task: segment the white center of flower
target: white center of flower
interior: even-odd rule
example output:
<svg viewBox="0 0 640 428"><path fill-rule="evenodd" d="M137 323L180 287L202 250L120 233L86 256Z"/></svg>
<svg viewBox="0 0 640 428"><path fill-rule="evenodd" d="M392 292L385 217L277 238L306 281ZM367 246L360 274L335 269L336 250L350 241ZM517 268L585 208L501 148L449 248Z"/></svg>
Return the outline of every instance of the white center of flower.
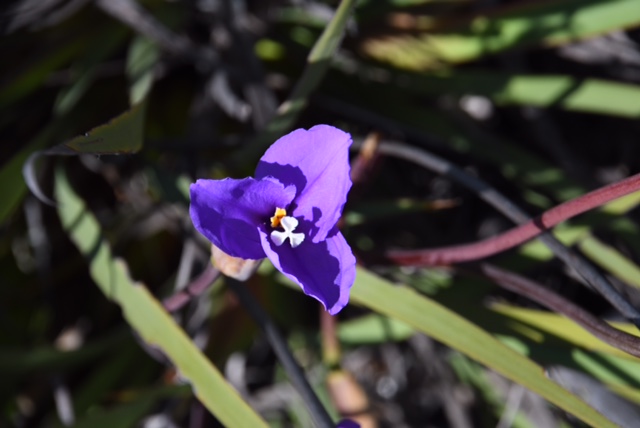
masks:
<svg viewBox="0 0 640 428"><path fill-rule="evenodd" d="M271 233L271 237L276 246L280 246L289 238L292 248L296 248L298 246L304 241L305 237L304 233L293 233L297 226L298 226L299 222L296 218L288 216L280 218L280 224L285 231L273 230Z"/></svg>

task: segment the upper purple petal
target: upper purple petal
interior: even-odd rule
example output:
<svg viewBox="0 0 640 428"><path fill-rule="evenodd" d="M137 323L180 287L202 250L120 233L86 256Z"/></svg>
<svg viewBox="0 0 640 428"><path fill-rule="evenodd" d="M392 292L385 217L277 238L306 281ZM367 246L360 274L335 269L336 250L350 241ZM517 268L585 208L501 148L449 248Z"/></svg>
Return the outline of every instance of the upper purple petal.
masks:
<svg viewBox="0 0 640 428"><path fill-rule="evenodd" d="M354 282L356 273L355 266L356 261L351 249L341 233L335 228L324 242L315 243L307 239L296 248L292 248L288 240L279 247L272 243L270 236L262 230L260 230L261 241L264 251L274 266L290 279L300 285L304 293L320 301L328 312L333 315L337 314L348 302L350 290ZM295 231L307 234L311 225L305 221Z"/></svg>
<svg viewBox="0 0 640 428"><path fill-rule="evenodd" d="M256 168L256 178L273 177L285 185L294 185L297 191L294 201L295 207L291 215L311 221L314 225L310 236L314 243L322 242L335 226L341 215L351 184L348 157L348 149L352 142L349 134L334 127L326 125L318 125L308 130L298 129L278 139L266 152Z"/></svg>
<svg viewBox="0 0 640 428"><path fill-rule="evenodd" d="M190 214L195 228L215 245L229 255L246 259L257 259L264 258L265 254L261 244L258 228L268 222L277 207L284 208L290 204L295 194L295 188L291 186L286 187L277 181L269 179L257 180L252 178L238 179L228 179L212 180L200 179L190 186L191 201Z"/></svg>

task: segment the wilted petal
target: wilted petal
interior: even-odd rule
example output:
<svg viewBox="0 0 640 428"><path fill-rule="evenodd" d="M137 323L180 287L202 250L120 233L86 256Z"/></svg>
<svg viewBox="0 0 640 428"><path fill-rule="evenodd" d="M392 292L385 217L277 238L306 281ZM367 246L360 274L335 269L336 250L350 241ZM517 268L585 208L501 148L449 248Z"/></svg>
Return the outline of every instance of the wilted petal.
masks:
<svg viewBox="0 0 640 428"><path fill-rule="evenodd" d="M299 285L305 293L319 300L330 314L335 315L348 303L350 289L355 279L355 258L349 246L341 233L334 229L330 237L319 243L315 243L310 240L304 240L298 247L294 248L286 243L280 246L273 245L267 233L260 231L262 246L267 256L277 269ZM300 231L306 233L310 225L306 222L301 223Z"/></svg>
<svg viewBox="0 0 640 428"><path fill-rule="evenodd" d="M247 259L231 256L213 244L211 244L211 260L214 267L220 271L224 275L235 279L239 281L245 281L252 276L260 265L263 259Z"/></svg>
<svg viewBox="0 0 640 428"><path fill-rule="evenodd" d="M256 178L272 176L285 185L294 185L297 190L295 201L296 207L291 215L311 221L315 226L310 236L315 243L324 240L340 218L351 184L349 175L348 150L352 142L349 134L334 127L326 125L318 125L308 130L298 129L278 139L266 152L256 168Z"/></svg>
<svg viewBox="0 0 640 428"><path fill-rule="evenodd" d="M277 207L287 207L291 202L295 194L295 188L291 186L287 187L274 180L256 180L252 178L239 179L210 180L200 179L190 187L191 199L190 214L195 228L216 246L229 255L246 259L258 259L266 257L261 245L258 229L267 223Z"/></svg>

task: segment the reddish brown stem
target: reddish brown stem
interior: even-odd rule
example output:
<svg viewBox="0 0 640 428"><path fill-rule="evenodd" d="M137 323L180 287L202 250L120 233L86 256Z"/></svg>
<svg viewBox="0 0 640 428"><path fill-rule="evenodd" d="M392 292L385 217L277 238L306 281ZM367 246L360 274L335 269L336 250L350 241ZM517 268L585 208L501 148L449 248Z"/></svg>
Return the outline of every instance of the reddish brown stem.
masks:
<svg viewBox="0 0 640 428"><path fill-rule="evenodd" d="M324 308L320 307L320 317L321 335L322 343L323 361L326 367L333 369L340 366L340 355L341 354L340 345L337 336L337 318L329 314Z"/></svg>
<svg viewBox="0 0 640 428"><path fill-rule="evenodd" d="M389 251L388 258L401 265L424 266L443 265L471 261L491 256L519 245L535 237L554 226L575 216L640 189L640 173L618 182L601 188L559 205L545 212L540 216L508 231L494 237L474 243L441 248L404 251Z"/></svg>
<svg viewBox="0 0 640 428"><path fill-rule="evenodd" d="M567 299L531 280L489 264L483 263L480 268L484 275L500 286L532 300L566 316L571 319L593 335L604 342L629 354L640 358L640 338L616 329L583 309Z"/></svg>
<svg viewBox="0 0 640 428"><path fill-rule="evenodd" d="M354 186L362 184L366 181L373 166L379 155L378 152L378 148L380 140L380 134L373 132L367 136L360 149L358 155L352 163L351 168L350 176Z"/></svg>
<svg viewBox="0 0 640 428"><path fill-rule="evenodd" d="M198 296L205 292L216 280L220 276L220 272L208 263L207 266L203 272L183 289L177 292L171 296L163 300L163 305L168 312L174 312L181 308L193 298L193 297Z"/></svg>

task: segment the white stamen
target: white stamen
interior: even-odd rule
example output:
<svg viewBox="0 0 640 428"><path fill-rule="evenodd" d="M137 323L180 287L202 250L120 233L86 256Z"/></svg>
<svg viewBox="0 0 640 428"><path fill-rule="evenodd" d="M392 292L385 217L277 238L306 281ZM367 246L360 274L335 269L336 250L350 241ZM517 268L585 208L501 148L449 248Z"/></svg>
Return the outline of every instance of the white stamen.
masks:
<svg viewBox="0 0 640 428"><path fill-rule="evenodd" d="M280 220L280 224L285 231L273 230L271 233L271 237L276 246L280 246L289 238L292 248L296 248L298 246L304 241L305 237L304 233L293 233L299 223L297 219L293 217L285 216Z"/></svg>

